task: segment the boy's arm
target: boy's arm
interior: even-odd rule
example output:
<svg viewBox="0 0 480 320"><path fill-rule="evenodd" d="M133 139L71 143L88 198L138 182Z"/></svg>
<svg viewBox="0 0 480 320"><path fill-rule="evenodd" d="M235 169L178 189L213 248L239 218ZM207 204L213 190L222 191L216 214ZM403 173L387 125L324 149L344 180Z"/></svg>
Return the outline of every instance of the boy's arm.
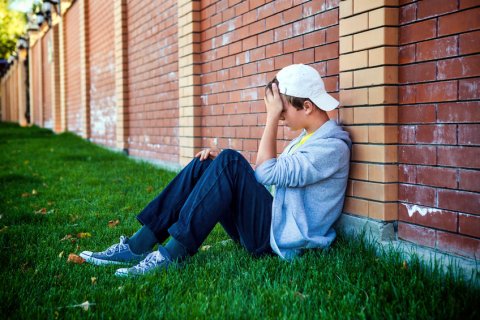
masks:
<svg viewBox="0 0 480 320"><path fill-rule="evenodd" d="M267 89L264 99L267 113L267 118L265 127L259 146L256 162L256 167L260 166L264 161L277 157L276 141L278 125L283 108L283 104L277 85L274 83L271 90Z"/></svg>

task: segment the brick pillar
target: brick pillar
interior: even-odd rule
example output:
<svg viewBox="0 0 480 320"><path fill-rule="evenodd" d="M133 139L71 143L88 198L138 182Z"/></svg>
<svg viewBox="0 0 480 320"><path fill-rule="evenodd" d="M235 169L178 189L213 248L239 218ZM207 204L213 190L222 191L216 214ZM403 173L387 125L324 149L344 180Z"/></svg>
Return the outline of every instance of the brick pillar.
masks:
<svg viewBox="0 0 480 320"><path fill-rule="evenodd" d="M195 153L201 145L201 89L200 40L200 1L196 0L179 0L178 5L178 44L179 48L178 52L179 78L179 148L180 152L179 159L181 165L185 165L191 160Z"/></svg>
<svg viewBox="0 0 480 320"><path fill-rule="evenodd" d="M88 0L79 0L79 20L80 56L80 68L81 76L80 91L81 99L80 97L82 112L82 136L88 139L90 136L90 95L89 90L90 84L89 73L89 66L87 54L88 54L88 38L89 34L88 25Z"/></svg>
<svg viewBox="0 0 480 320"><path fill-rule="evenodd" d="M26 53L27 53L26 49L21 49L23 50L19 50L19 54L18 65L19 68L18 73L18 89L19 87L18 94L18 121L21 126L27 126L27 120L25 116L27 102L26 99L26 89L27 91L26 84L26 71L25 62L27 57Z"/></svg>
<svg viewBox="0 0 480 320"><path fill-rule="evenodd" d="M51 96L52 110L53 131L57 132L61 132L61 122L60 99L60 80L59 47L59 27L58 23L51 27L52 29L52 48L53 46L51 69L51 75L50 79L51 83L51 88L50 92Z"/></svg>
<svg viewBox="0 0 480 320"><path fill-rule="evenodd" d="M397 116L398 92L397 86L398 80L398 0L377 0L373 1L355 0L340 1L340 20L339 24L340 48L339 68L340 72L340 101L343 106L340 110L340 119L350 133L354 143L353 147L351 171L344 212L355 215L385 221L397 221L398 179L397 150L398 136Z"/></svg>
<svg viewBox="0 0 480 320"><path fill-rule="evenodd" d="M126 151L127 147L128 127L126 122L127 118L126 110L128 102L127 91L127 72L128 68L127 47L127 15L126 0L120 0L114 2L114 22L115 44L115 86L116 108L116 147Z"/></svg>
<svg viewBox="0 0 480 320"><path fill-rule="evenodd" d="M59 130L60 132L67 131L67 120L66 97L66 93L65 62L65 49L66 51L65 42L65 25L62 18L59 22L58 27L58 36L59 44L58 42L59 62L59 76L60 106L59 110L60 114Z"/></svg>

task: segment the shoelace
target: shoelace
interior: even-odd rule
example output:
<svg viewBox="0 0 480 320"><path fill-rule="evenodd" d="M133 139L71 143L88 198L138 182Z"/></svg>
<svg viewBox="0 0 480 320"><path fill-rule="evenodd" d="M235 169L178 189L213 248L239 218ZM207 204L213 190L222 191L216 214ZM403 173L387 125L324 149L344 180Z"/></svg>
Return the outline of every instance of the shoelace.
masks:
<svg viewBox="0 0 480 320"><path fill-rule="evenodd" d="M120 242L119 243L114 245L107 249L106 253L107 255L111 255L118 251L119 252L122 250L126 249L126 244L125 246L126 238L125 236L121 236L120 238Z"/></svg>
<svg viewBox="0 0 480 320"><path fill-rule="evenodd" d="M133 267L140 271L145 271L151 267L152 267L165 260L165 258L159 251L155 251L151 253L146 257L146 258L137 265Z"/></svg>

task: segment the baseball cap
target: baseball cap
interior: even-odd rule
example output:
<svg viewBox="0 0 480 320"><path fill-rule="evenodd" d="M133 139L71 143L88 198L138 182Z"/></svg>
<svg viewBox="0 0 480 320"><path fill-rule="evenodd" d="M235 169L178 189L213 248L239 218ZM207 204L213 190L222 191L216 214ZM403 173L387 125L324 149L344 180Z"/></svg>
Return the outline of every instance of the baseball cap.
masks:
<svg viewBox="0 0 480 320"><path fill-rule="evenodd" d="M324 83L319 73L313 67L302 64L294 64L283 68L277 73L276 77L279 83L279 92L291 96L301 98L308 98L319 108L325 111L330 111L336 108L339 104L339 102L325 91Z"/></svg>

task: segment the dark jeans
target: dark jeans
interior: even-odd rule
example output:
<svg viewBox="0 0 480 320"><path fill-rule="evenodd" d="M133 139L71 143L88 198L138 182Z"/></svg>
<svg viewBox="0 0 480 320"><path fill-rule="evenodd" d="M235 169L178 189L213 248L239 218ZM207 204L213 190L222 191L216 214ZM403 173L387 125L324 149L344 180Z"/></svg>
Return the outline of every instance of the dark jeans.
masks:
<svg viewBox="0 0 480 320"><path fill-rule="evenodd" d="M163 243L170 235L184 245L190 255L195 254L203 242L219 221L231 238L239 242L253 255L260 255L272 252L270 245L270 229L273 198L264 186L256 181L253 170L245 158L238 152L231 150L225 150L219 154L215 160L209 159L202 161L195 157L169 184L137 217L139 221L153 231L159 243Z"/></svg>

